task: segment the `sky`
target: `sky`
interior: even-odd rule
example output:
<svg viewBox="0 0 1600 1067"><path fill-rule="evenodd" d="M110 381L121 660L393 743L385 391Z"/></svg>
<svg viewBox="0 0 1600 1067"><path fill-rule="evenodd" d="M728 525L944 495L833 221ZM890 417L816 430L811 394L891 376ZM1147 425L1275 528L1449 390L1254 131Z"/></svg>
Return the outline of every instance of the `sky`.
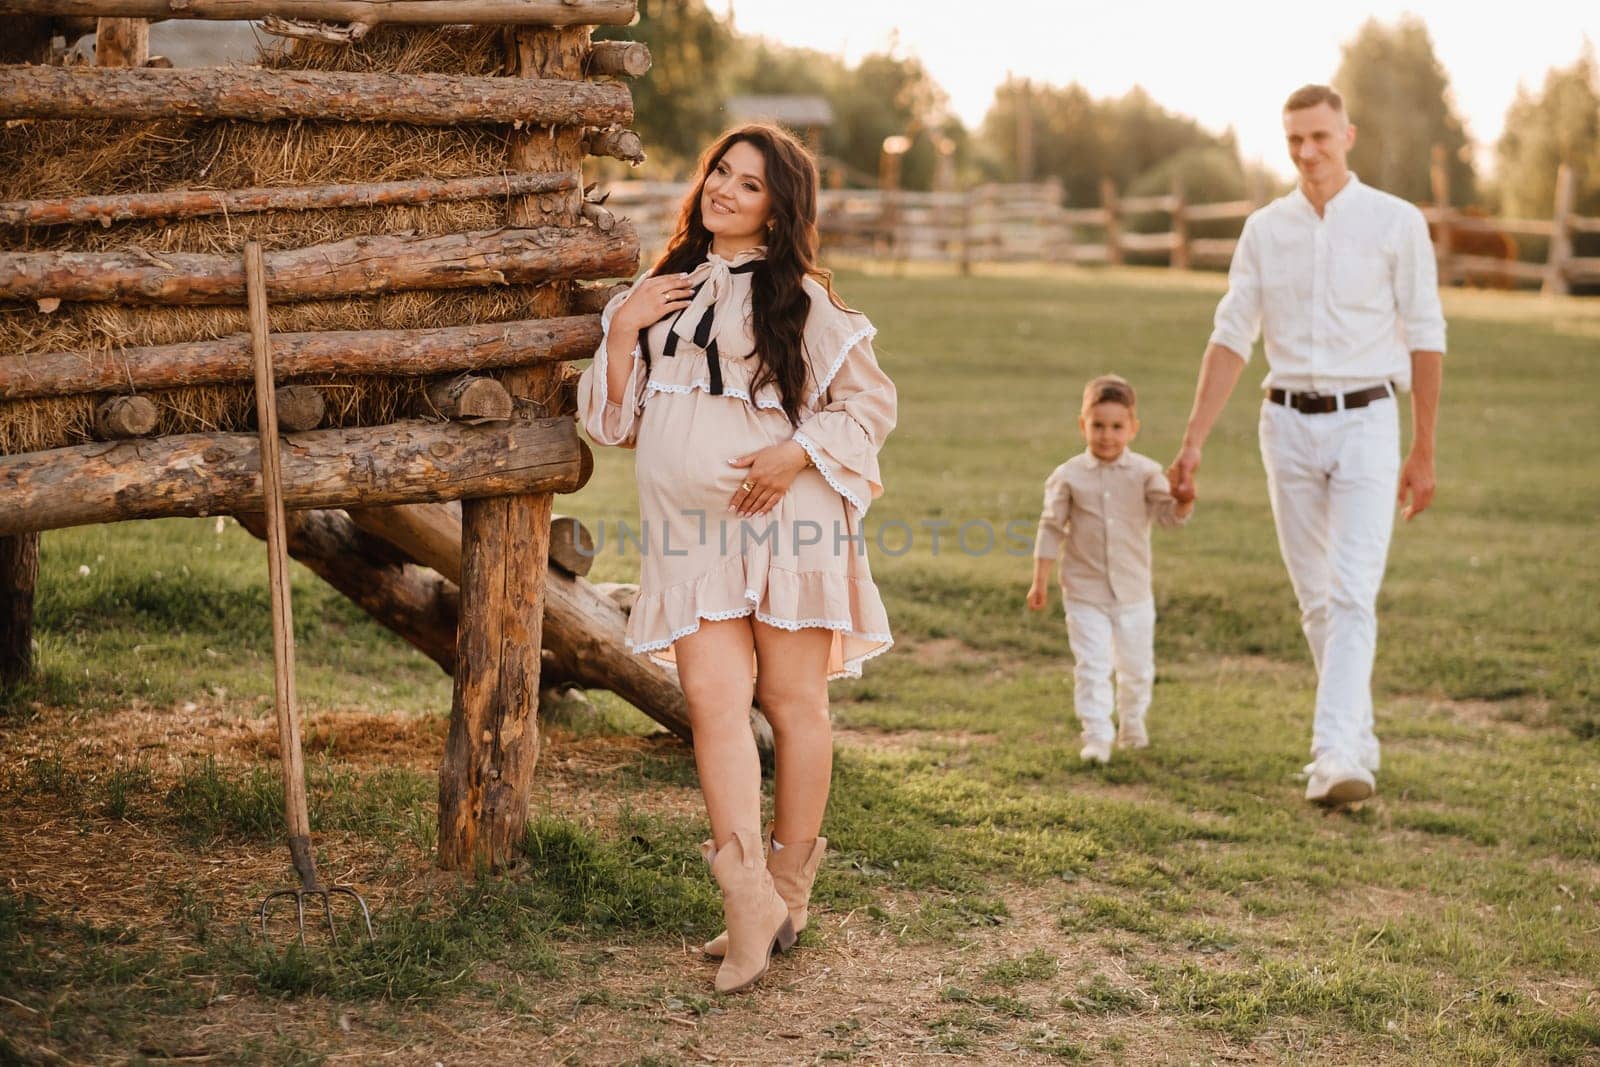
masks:
<svg viewBox="0 0 1600 1067"><path fill-rule="evenodd" d="M1492 148L1520 83L1536 90L1551 67L1571 65L1579 56L1585 37L1600 45L1600 0L1526 0L1492 7L1462 0L1431 0L1303 3L1230 0L1212 5L1150 0L1012 0L994 5L1006 18L991 23L975 22L971 15L987 5L949 0L708 0L719 13L733 9L738 31L856 59L896 43L898 54L917 56L950 96L951 108L969 127L977 126L1006 73L1059 85L1077 81L1097 96L1117 96L1140 84L1165 108L1192 116L1214 131L1234 127L1244 156L1287 174L1279 115L1280 101L1301 84L1331 79L1340 62L1340 48L1370 16L1390 23L1409 11L1423 18L1454 90L1457 107L1479 148L1479 169L1492 169Z"/></svg>

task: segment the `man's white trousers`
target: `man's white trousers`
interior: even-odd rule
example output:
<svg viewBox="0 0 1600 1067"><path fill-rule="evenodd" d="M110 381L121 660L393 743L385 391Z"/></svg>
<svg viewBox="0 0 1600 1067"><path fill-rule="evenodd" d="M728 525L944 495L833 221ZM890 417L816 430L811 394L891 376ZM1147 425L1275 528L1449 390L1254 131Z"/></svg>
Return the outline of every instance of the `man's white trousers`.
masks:
<svg viewBox="0 0 1600 1067"><path fill-rule="evenodd" d="M1112 740L1116 731L1111 720L1114 705L1120 722L1142 721L1151 702L1154 675L1153 638L1155 611L1153 598L1129 604L1103 605L1067 600L1064 604L1070 645L1074 658L1075 707L1085 740ZM1112 681L1114 672L1116 683L1114 699Z"/></svg>
<svg viewBox="0 0 1600 1067"><path fill-rule="evenodd" d="M1400 435L1397 400L1384 398L1360 409L1307 415L1281 405L1264 401L1260 419L1260 443L1281 552L1292 582L1318 677L1312 745L1313 760L1327 753L1378 770L1379 746L1373 727L1371 682L1377 635L1376 602L1384 573L1396 506Z"/></svg>

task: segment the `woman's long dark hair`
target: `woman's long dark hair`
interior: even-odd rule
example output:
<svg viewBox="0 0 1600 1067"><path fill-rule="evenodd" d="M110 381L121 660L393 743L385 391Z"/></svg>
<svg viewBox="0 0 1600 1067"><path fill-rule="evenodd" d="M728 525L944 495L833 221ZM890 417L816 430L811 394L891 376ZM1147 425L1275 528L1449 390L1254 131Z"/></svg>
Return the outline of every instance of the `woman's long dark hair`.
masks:
<svg viewBox="0 0 1600 1067"><path fill-rule="evenodd" d="M713 240L703 221L701 202L707 178L734 144L749 143L764 156L771 215L765 262L752 275L752 330L761 366L751 384L752 395L769 382L776 383L784 412L797 425L806 381L802 334L811 304L802 284L808 274L823 284L835 305L845 308L832 291L831 274L817 265L818 236L817 229L818 174L810 153L792 136L775 126L753 124L730 130L705 150L698 164L698 176L681 209L674 234L652 274L690 272L705 260Z"/></svg>

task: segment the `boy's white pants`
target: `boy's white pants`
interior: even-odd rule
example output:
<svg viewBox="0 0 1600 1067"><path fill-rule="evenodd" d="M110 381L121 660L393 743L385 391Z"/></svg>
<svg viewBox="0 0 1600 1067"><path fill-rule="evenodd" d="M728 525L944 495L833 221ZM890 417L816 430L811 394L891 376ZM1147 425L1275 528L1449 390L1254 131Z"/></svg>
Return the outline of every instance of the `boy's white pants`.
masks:
<svg viewBox="0 0 1600 1067"><path fill-rule="evenodd" d="M1371 680L1377 637L1376 603L1385 568L1396 505L1400 436L1397 400L1387 399L1353 410L1308 415L1265 401L1260 418L1260 443L1281 552L1292 582L1318 677L1312 747L1313 759L1326 754L1356 762L1373 772L1379 768L1379 746L1373 727Z"/></svg>
<svg viewBox="0 0 1600 1067"><path fill-rule="evenodd" d="M1120 722L1141 721L1150 705L1155 672L1153 650L1155 611L1153 598L1129 604L1101 605L1069 600L1064 601L1069 643L1074 658L1075 706L1085 740L1113 740L1113 672L1116 680L1115 707Z"/></svg>

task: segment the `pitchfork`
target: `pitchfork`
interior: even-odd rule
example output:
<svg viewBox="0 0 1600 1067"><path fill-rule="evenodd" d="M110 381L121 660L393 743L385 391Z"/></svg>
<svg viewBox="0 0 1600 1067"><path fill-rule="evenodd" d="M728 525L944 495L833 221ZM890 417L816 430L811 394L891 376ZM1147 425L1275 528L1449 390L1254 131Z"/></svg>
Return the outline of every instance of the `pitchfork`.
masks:
<svg viewBox="0 0 1600 1067"><path fill-rule="evenodd" d="M369 940L374 936L368 905L356 891L344 886L325 887L320 883L312 853L300 723L294 684L294 645L275 391L270 353L263 253L258 242L246 245L245 269L254 357L264 512L266 520L275 666L275 701L280 737L280 760L284 785L288 844L300 887L272 892L260 904L262 935L267 936L268 913L272 902L279 897L293 897L300 944L306 943L306 899L320 897L333 943L338 940L332 905L334 895L348 895L358 904Z"/></svg>

